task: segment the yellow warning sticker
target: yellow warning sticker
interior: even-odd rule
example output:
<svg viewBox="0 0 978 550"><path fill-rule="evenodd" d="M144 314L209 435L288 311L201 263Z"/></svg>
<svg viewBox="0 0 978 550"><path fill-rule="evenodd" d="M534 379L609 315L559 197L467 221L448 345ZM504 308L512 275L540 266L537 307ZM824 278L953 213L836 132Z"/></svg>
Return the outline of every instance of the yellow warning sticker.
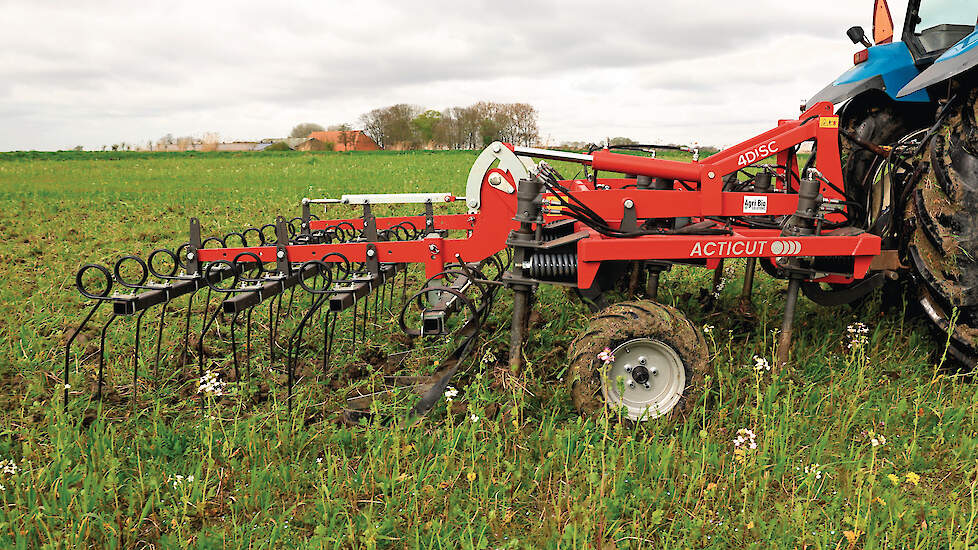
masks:
<svg viewBox="0 0 978 550"><path fill-rule="evenodd" d="M832 116L830 117L820 117L819 124L820 122L820 128L839 128L839 116Z"/></svg>

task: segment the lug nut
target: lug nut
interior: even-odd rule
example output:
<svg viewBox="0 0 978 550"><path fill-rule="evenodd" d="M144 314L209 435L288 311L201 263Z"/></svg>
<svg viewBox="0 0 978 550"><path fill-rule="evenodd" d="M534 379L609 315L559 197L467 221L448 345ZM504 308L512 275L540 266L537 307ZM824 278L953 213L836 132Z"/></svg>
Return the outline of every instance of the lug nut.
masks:
<svg viewBox="0 0 978 550"><path fill-rule="evenodd" d="M632 366L630 365L626 365L624 368L625 371L630 373L632 370Z"/></svg>
<svg viewBox="0 0 978 550"><path fill-rule="evenodd" d="M653 375L651 376L658 376L659 372L660 371L656 368L652 368L649 372Z"/></svg>
<svg viewBox="0 0 978 550"><path fill-rule="evenodd" d="M643 356L638 359L639 364L644 365L647 363L647 359Z"/></svg>

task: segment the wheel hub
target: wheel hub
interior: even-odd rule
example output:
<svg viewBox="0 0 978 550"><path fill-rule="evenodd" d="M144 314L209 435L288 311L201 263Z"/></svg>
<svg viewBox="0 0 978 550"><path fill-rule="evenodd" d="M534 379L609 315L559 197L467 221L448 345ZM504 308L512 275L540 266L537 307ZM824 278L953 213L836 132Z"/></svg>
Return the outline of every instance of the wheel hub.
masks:
<svg viewBox="0 0 978 550"><path fill-rule="evenodd" d="M629 419L637 421L653 419L668 413L679 403L686 386L686 376L685 367L677 352L670 346L659 340L647 338L629 340L618 346L612 353L615 360L606 365L602 378L602 392L608 406L616 410L624 406Z"/></svg>

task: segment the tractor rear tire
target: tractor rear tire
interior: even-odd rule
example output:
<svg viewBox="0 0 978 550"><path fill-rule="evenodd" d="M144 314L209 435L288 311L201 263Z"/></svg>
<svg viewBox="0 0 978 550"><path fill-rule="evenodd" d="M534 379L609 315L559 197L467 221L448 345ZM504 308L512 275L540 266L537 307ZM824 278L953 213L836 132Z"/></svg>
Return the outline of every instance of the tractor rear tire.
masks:
<svg viewBox="0 0 978 550"><path fill-rule="evenodd" d="M873 106L871 107L854 107L855 111L851 115L847 110L843 115L843 130L867 142L881 145L888 145L894 143L910 132L906 120L890 106ZM843 174L847 189L860 204L867 205L871 183L871 179L878 165L878 155L860 147L844 136L840 136L840 148L843 161Z"/></svg>
<svg viewBox="0 0 978 550"><path fill-rule="evenodd" d="M944 122L919 161L929 163L930 167L912 193L907 206L909 237L907 255L918 285L920 302L926 314L943 333L952 332L950 353L972 369L978 356L978 260L978 124L978 88L967 93Z"/></svg>
<svg viewBox="0 0 978 550"><path fill-rule="evenodd" d="M624 407L630 420L641 421L662 417L682 422L690 415L702 392L708 359L707 344L701 331L676 309L649 301L630 301L612 305L593 317L586 331L571 344L568 351L570 363L567 381L576 408L582 415L589 416L607 407L616 411ZM606 349L617 356L606 362L600 356Z"/></svg>

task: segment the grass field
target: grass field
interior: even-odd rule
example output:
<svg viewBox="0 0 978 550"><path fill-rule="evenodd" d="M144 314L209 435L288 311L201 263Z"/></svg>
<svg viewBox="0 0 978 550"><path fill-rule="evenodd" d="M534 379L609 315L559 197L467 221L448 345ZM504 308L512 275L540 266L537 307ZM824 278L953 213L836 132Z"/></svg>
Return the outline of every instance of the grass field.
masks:
<svg viewBox="0 0 978 550"><path fill-rule="evenodd" d="M295 413L285 411L280 363L259 348L251 359L255 376L228 385L229 395L210 399L206 410L197 401L196 365L177 362L185 299L167 312L163 363L156 374L145 342L136 403L132 403L132 319L119 320L108 332L107 397L102 406L91 399L99 334L87 330L75 347L68 414L61 413L63 342L82 317L84 302L72 286L78 266L184 242L189 216L199 217L208 235L297 215L299 198L357 192L462 191L474 152L392 153L363 154L0 154L0 214L5 244L0 272L0 548L858 548L978 548L978 393L972 383L939 366L943 341L902 311L882 313L877 302L832 311L801 301L791 371L755 371L755 355L773 363L773 330L779 325L785 285L760 276L751 317L735 314L743 268L728 263L725 287L716 302L705 295L712 273L678 267L664 277L659 300L678 307L707 332L712 355L707 390L692 419L683 425L660 422L636 427L616 420L611 412L583 422L574 411L563 381L566 345L587 325L588 311L561 289L545 288L539 298L526 371L513 376L500 363L506 354L509 302L505 290L473 359L454 382L461 394L416 425L342 427L334 418L348 385L368 386L391 365L386 354L408 349L384 316L369 334L368 354L344 348L325 381L311 358L304 363ZM402 367L408 371L430 370L434 351L416 348ZM866 340L850 348L849 326L860 321L869 328ZM756 449L732 443L742 428L756 433ZM144 320L144 342L151 338L159 311ZM225 381L231 377L226 357L215 369ZM303 354L316 356L314 332ZM227 346L215 335L217 357Z"/></svg>

